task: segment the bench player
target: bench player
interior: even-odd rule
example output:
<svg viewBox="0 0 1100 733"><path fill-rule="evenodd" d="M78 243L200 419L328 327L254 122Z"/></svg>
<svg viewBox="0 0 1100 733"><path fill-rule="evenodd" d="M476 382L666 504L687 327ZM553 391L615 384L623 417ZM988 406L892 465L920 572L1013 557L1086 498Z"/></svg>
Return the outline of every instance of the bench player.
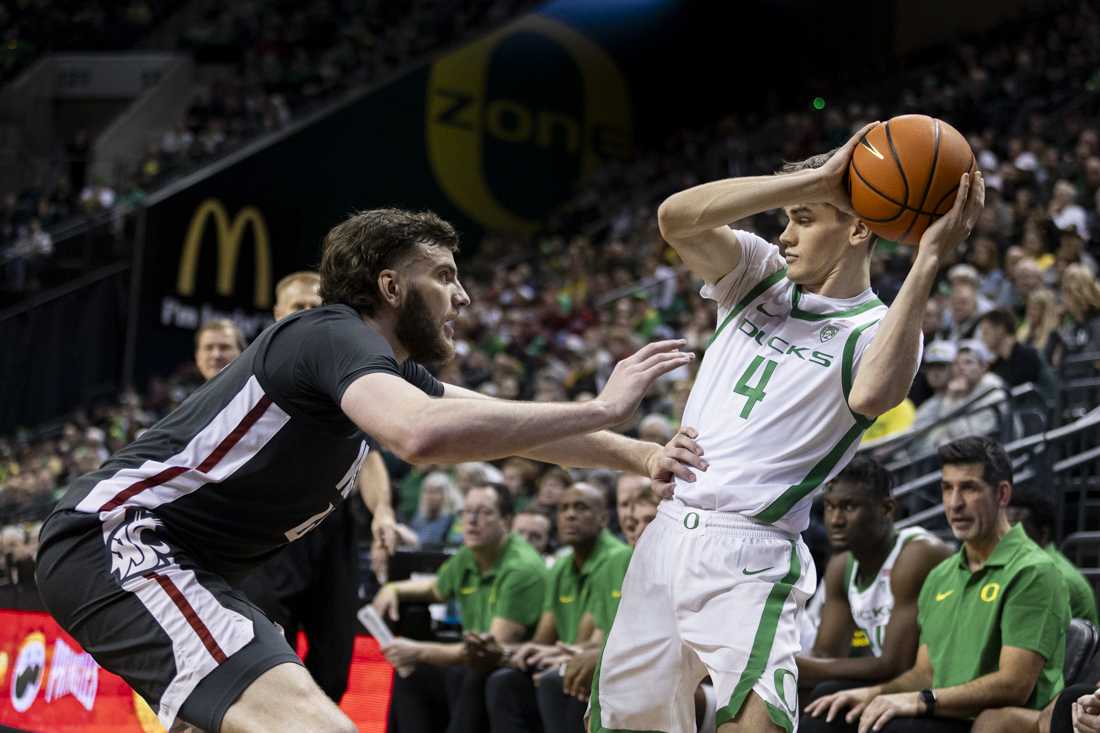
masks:
<svg viewBox="0 0 1100 733"><path fill-rule="evenodd" d="M674 500L663 502L657 518L637 544L623 587L623 596L592 688L590 730L694 731L692 695L700 680L709 673L717 690L719 731L791 731L797 727L797 616L817 584L809 553L798 534L807 527L813 492L846 466L872 419L904 400L920 359L922 314L941 262L967 235L984 205L982 177L962 178L955 207L924 232L910 274L889 310L870 290L869 267L874 235L852 212L843 181L853 150L867 126L838 150L789 167L786 175L730 179L703 184L670 196L659 209L659 229L690 269L706 282L700 294L718 305L718 327L696 377L681 424L698 429L695 442L681 432L672 442L700 450L709 469L694 482L676 480ZM730 224L780 206L790 219L777 247Z"/></svg>
<svg viewBox="0 0 1100 733"><path fill-rule="evenodd" d="M123 677L174 732L193 726L209 731L355 731L355 726L318 688L272 622L232 585L284 545L316 527L355 487L370 436L408 462L429 464L494 459L518 453L553 463L607 467L667 478L670 470L691 474L659 447L599 431L629 418L654 379L690 361L674 340L647 345L617 365L601 395L591 403L522 403L474 398L475 393L437 381L417 362L443 362L454 354L452 322L469 302L453 261L458 238L452 226L432 214L383 209L354 214L327 234L321 265L323 306L287 316L263 332L245 351L171 413L93 472L74 481L41 530L36 576L42 599L55 618L103 667Z"/></svg>

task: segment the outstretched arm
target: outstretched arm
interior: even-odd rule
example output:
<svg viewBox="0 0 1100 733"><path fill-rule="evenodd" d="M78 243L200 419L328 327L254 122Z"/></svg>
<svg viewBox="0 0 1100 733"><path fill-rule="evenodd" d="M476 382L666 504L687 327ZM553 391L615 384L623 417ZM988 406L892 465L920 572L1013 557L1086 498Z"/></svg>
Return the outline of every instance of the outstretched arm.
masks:
<svg viewBox="0 0 1100 733"><path fill-rule="evenodd" d="M984 205L984 181L978 171L973 177L963 174L953 208L928 228L922 236L915 260L896 298L878 327L873 340L863 356L849 396L849 406L855 412L872 418L893 408L906 397L918 364L923 314L940 265L955 248L969 235Z"/></svg>
<svg viewBox="0 0 1100 733"><path fill-rule="evenodd" d="M706 465L701 456L701 450L693 442L696 452L686 449L673 449L670 453L661 445L629 438L608 430L567 437L523 451L517 454L528 459L570 467L583 468L601 467L653 477L662 472L676 475L688 481L695 481L694 476L684 463L706 471ZM468 389L445 383L444 397L491 400L495 399Z"/></svg>
<svg viewBox="0 0 1100 733"><path fill-rule="evenodd" d="M413 463L454 463L472 460L490 460L518 454L528 449L574 435L597 431L622 422L633 414L645 393L658 377L691 361L695 355L678 351L683 341L663 341L649 344L617 364L604 389L596 399L583 403L526 403L497 400L465 399L442 400L431 398L401 378L385 373L369 373L355 380L342 395L341 408L358 427L376 438L404 460Z"/></svg>
<svg viewBox="0 0 1100 733"><path fill-rule="evenodd" d="M876 123L872 123L858 132L821 168L784 175L734 178L701 184L671 196L663 202L658 211L658 223L662 236L677 252L692 272L709 283L715 283L737 266L741 256L741 248L733 231L728 228L732 223L757 213L799 203L816 202L829 203L847 212L850 206L842 181L851 153L861 136Z"/></svg>

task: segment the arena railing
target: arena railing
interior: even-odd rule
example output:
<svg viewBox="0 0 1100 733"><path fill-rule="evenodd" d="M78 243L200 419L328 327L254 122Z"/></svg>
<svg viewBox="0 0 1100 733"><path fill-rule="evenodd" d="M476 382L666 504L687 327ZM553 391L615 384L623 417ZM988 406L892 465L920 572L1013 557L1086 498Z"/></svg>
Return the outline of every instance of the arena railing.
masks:
<svg viewBox="0 0 1100 733"><path fill-rule="evenodd" d="M1015 441L1005 446L1013 464L1014 484L1018 486L1048 486L1056 502L1058 534L1062 536L1100 526L1100 406L1073 423ZM893 496L907 516L897 522L897 527L924 526L930 529L942 529L946 527L939 487L942 474L938 467L903 483L894 490Z"/></svg>

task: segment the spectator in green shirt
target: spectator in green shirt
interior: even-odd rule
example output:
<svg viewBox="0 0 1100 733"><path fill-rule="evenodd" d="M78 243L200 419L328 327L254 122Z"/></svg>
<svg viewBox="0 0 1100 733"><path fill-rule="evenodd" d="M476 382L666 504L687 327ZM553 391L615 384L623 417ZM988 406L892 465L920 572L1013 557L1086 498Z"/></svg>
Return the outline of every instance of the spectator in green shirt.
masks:
<svg viewBox="0 0 1100 733"><path fill-rule="evenodd" d="M935 732L958 731L1003 730L982 720L982 711L993 711L988 717L999 715L1001 708L1018 707L1040 710L1063 688L1062 672L1070 607L1066 588L1052 561L1022 530L1009 524L1006 509L1012 497L1012 467L1006 453L995 441L984 437L967 437L940 447L939 455L943 464L942 491L946 518L962 548L930 571L918 599L919 649L914 667L888 683L838 692L812 702L802 731L853 731L878 731Z"/></svg>
<svg viewBox="0 0 1100 733"><path fill-rule="evenodd" d="M436 643L397 638L382 651L395 668L414 668L410 677L395 677L390 717L392 730L458 733L489 730L484 701L484 686L487 673L479 663L497 645L514 644L529 638L541 614L546 588L546 570L540 557L523 539L508 532L514 511L510 493L500 484L474 486L467 495L462 515L464 522L464 547L442 565L436 578L389 583L381 589L372 604L377 612L396 621L400 601L444 602L452 599L457 603L466 637L465 643Z"/></svg>
<svg viewBox="0 0 1100 733"><path fill-rule="evenodd" d="M1085 619L1100 628L1096 598L1091 585L1078 569L1058 550L1054 543L1055 509L1052 497L1035 489L1015 489L1008 510L1009 521L1014 524L1020 523L1029 537L1049 555L1066 583L1069 596L1071 618Z"/></svg>
<svg viewBox="0 0 1100 733"><path fill-rule="evenodd" d="M492 732L497 733L523 733L543 730L532 674L541 672L539 694L540 698L549 691L557 699L557 707L563 707L567 701L561 689L561 678L549 679L563 662L560 644L571 645L588 641L577 636L581 617L590 610L598 597L609 592L604 569L629 553L629 549L608 531L609 512L604 493L590 484L577 482L567 489L560 498L557 519L559 540L572 550L557 561L550 572L541 616L532 640L515 649L509 660L512 666L498 670L490 676L485 690Z"/></svg>

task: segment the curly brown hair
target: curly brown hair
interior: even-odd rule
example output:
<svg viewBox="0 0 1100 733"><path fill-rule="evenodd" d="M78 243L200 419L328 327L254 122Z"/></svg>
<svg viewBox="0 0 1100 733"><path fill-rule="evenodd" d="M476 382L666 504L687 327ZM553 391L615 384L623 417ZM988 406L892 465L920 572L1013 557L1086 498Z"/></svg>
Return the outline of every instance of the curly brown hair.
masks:
<svg viewBox="0 0 1100 733"><path fill-rule="evenodd" d="M324 240L320 270L322 299L325 304L347 304L366 316L373 315L384 303L378 284L378 277L383 270L395 268L417 251L418 245L445 247L455 253L458 249L459 237L453 226L430 211L415 212L392 208L385 208L357 212L329 231Z"/></svg>

